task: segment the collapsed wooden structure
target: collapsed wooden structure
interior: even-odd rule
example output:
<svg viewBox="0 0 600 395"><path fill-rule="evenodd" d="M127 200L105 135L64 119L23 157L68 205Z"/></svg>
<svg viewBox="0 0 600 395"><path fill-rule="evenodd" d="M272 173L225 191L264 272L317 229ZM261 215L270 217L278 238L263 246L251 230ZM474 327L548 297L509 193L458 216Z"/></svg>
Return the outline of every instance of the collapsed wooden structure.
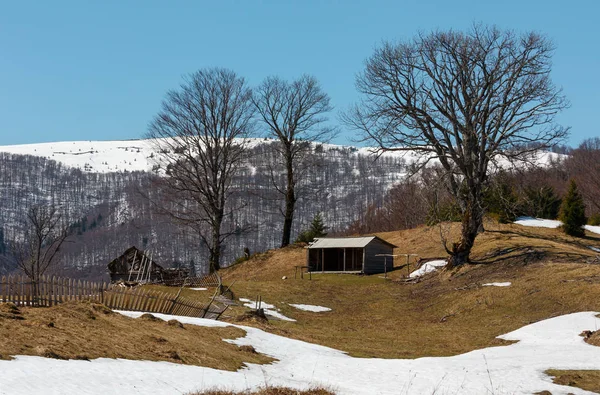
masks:
<svg viewBox="0 0 600 395"><path fill-rule="evenodd" d="M221 287L221 282L219 276L214 274L198 277L190 277L190 268L165 268L158 264L151 258L154 256L133 246L128 249L120 256L109 263L108 267L111 283L142 284L152 283L172 286Z"/></svg>
<svg viewBox="0 0 600 395"><path fill-rule="evenodd" d="M350 237L328 238L317 238L307 246L306 264L311 272L357 273L371 274L382 273L393 270L393 251L396 246L376 236L371 236L367 237Z"/></svg>
<svg viewBox="0 0 600 395"><path fill-rule="evenodd" d="M151 283L163 281L164 268L153 261L151 255L148 255L143 251L133 246L128 249L120 256L109 263L108 267L111 280L112 283L121 282Z"/></svg>

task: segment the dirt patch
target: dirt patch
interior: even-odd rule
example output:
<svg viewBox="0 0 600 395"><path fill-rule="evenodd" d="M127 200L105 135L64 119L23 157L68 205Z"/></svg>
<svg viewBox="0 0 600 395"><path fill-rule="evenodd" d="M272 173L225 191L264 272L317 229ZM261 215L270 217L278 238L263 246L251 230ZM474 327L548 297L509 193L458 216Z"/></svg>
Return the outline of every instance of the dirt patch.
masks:
<svg viewBox="0 0 600 395"><path fill-rule="evenodd" d="M556 384L574 387L593 392L600 393L600 371L596 370L547 370L545 373L553 378L553 382Z"/></svg>
<svg viewBox="0 0 600 395"><path fill-rule="evenodd" d="M183 329L183 325L177 321L168 323L149 314L139 319L132 319L116 313L102 305L86 302L71 302L49 308L18 308L5 304L0 304L0 312L21 317L21 319L0 318L0 358L8 359L15 355L32 355L58 359L75 359L86 360L98 358L119 358L137 360L167 361L177 363L204 366L218 369L237 370L246 362L257 363L270 363L272 359L257 353L240 353L238 347L221 340L241 337L246 334L243 330L231 327L225 328L210 328L188 325Z"/></svg>
<svg viewBox="0 0 600 395"><path fill-rule="evenodd" d="M581 335L588 344L596 346L600 346L600 330L596 331L584 331Z"/></svg>

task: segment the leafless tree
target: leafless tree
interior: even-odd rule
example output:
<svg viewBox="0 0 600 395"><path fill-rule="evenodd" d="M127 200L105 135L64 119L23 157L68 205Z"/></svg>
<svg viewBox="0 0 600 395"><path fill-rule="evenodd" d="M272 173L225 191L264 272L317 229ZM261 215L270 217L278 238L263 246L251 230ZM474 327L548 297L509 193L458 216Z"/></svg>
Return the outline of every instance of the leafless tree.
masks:
<svg viewBox="0 0 600 395"><path fill-rule="evenodd" d="M32 282L32 286L34 298L38 296L40 278L51 267L56 263L61 247L70 235L70 227L68 222L58 208L54 206L41 204L30 207L27 212L27 222L22 241L13 243L13 252L15 260L18 266Z"/></svg>
<svg viewBox="0 0 600 395"><path fill-rule="evenodd" d="M169 91L162 104L162 109L150 124L149 135L160 153L158 157L161 166L166 169L166 177L161 178L163 198L159 209L180 223L188 225L197 232L202 242L209 249L209 263L211 270L219 270L222 244L226 238L235 233L236 229L222 229L223 219L234 209L227 205L231 192L232 178L244 160L244 147L246 139L253 130L254 107L251 100L251 92L244 79L227 69L203 69L187 77L178 90Z"/></svg>
<svg viewBox="0 0 600 395"><path fill-rule="evenodd" d="M376 144L381 151L412 151L419 156L417 169L431 162L438 162L445 171L447 187L460 203L463 214L461 239L445 249L450 254L449 265L458 265L468 262L472 246L478 233L482 228L483 213L482 192L489 173L490 163L501 158L524 160L534 149L531 143L536 142L535 150L546 148L562 140L569 131L554 123L555 115L568 105L560 89L554 86L550 77L553 46L544 36L533 32L521 35L491 27L476 25L467 32L443 31L417 35L413 40L397 43L385 43L366 61L366 68L357 78L357 88L365 98L344 116L347 123L363 133L365 138Z"/></svg>
<svg viewBox="0 0 600 395"><path fill-rule="evenodd" d="M326 120L325 114L332 109L328 95L322 91L317 80L311 76L305 75L290 83L277 77L269 77L257 88L253 97L253 101L262 121L267 129L267 135L277 141L275 148L284 165L285 171L285 180L284 185L279 184L277 176L271 172L271 176L275 189L283 198L285 206L281 213L284 218L281 247L290 244L291 233L296 203L298 196L296 187L301 173L309 168L310 160L306 160L306 155L312 151L311 142L318 141L325 142L331 139L334 133L333 129L324 127Z"/></svg>

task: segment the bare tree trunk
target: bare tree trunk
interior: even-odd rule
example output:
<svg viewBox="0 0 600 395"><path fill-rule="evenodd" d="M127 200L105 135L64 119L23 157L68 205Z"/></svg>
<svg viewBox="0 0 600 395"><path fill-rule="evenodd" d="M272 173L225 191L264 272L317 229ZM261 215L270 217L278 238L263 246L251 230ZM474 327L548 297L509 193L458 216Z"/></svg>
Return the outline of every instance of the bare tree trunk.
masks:
<svg viewBox="0 0 600 395"><path fill-rule="evenodd" d="M220 270L220 258L222 246L221 233L221 226L223 218L223 212L221 209L215 216L215 222L212 227L212 238L211 245L209 249L210 255L209 257L210 273Z"/></svg>
<svg viewBox="0 0 600 395"><path fill-rule="evenodd" d="M287 155L286 161L287 173L287 182L285 198L285 204L284 221L282 239L281 247L284 247L290 244L292 226L294 215L296 199L295 192L295 187L293 169L293 161L291 155Z"/></svg>
<svg viewBox="0 0 600 395"><path fill-rule="evenodd" d="M448 261L450 268L459 266L470 262L469 257L477 235L482 232L483 226L483 211L480 200L474 199L471 196L467 204L467 208L463 216L460 241L453 244L451 254Z"/></svg>

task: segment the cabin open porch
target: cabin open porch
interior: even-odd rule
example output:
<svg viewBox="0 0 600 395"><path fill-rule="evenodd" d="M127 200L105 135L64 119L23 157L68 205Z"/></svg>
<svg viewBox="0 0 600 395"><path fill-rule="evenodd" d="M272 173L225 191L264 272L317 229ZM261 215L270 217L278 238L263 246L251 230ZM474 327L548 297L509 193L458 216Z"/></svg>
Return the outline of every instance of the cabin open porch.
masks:
<svg viewBox="0 0 600 395"><path fill-rule="evenodd" d="M308 249L307 262L308 270L312 272L331 273L362 273L364 260L364 248L324 248L320 249Z"/></svg>

